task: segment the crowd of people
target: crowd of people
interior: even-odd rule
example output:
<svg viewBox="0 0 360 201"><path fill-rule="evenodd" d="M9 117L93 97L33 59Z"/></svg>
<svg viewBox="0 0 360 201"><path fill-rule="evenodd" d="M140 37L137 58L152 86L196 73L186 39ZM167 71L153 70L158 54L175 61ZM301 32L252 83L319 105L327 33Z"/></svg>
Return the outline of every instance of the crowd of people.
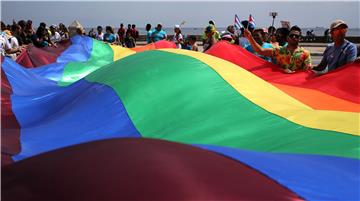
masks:
<svg viewBox="0 0 360 201"><path fill-rule="evenodd" d="M245 20L241 22L241 28L237 30L235 25L229 25L224 31L219 32L216 27L214 21L210 20L201 38L204 52L211 48L216 43L222 40L239 46L267 61L272 62L278 65L287 73L293 73L298 70L312 70L320 74L328 72L348 63L354 62L359 55L359 47L345 39L348 28L346 22L339 20L334 21L330 26L328 30L333 43L329 44L324 52L320 64L316 66L312 65L311 56L309 51L299 46L299 42L302 36L302 30L297 26L276 28L272 26L265 28L256 28L254 23ZM63 40L67 40L73 35L64 24L52 25L48 28L45 22L41 22L35 31L31 20L21 20L18 22L13 21L13 25L6 25L1 21L0 48L1 56L8 56L14 59L28 44L32 44L37 47L55 46ZM134 24L128 24L126 30L122 22L116 33L112 26L105 26L105 33L102 26L97 26L96 30L92 28L87 34L82 26L76 28L75 34L85 35L104 42L130 48L135 47L136 43L139 38L139 32ZM146 25L146 41L148 44L162 40L169 40L175 43L177 48L199 51L197 43L198 38L194 35L183 35L182 30L180 25L175 25L171 38L169 38L161 23L158 23L156 27L152 29L151 23Z"/></svg>

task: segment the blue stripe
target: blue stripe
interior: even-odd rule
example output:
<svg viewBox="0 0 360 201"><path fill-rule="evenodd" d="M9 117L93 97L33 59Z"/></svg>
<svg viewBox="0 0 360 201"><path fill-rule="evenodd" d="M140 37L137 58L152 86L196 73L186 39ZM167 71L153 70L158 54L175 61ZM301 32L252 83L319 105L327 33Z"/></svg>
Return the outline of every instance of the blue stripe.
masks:
<svg viewBox="0 0 360 201"><path fill-rule="evenodd" d="M268 176L307 200L359 200L360 196L360 161L355 159L327 156L297 154L267 153L239 150L240 149L208 145L196 145L196 146L225 155L246 164Z"/></svg>
<svg viewBox="0 0 360 201"><path fill-rule="evenodd" d="M20 125L20 133L21 153L12 157L16 161L45 152L64 147L81 143L102 139L118 137L140 137L139 133L134 126L129 117L120 99L111 87L102 84L90 83L84 80L81 80L68 87L62 87L57 85L57 81L61 79L64 68L68 62L83 62L88 60L91 54L93 42L92 38L79 36L72 38L72 45L66 50L62 54L55 63L32 69L28 69L24 68L8 58L5 58L2 67L8 79L13 91L11 98L12 102L12 109Z"/></svg>
<svg viewBox="0 0 360 201"><path fill-rule="evenodd" d="M57 59L56 62L51 64L42 66L37 68L27 69L33 73L45 78L55 81L60 81L62 78L64 69L66 65L70 62L85 62L91 57L93 43L93 39L89 37L76 36L72 38L71 37L72 43Z"/></svg>
<svg viewBox="0 0 360 201"><path fill-rule="evenodd" d="M140 137L139 133L134 126L127 113L121 101L112 88L105 85L94 83L90 83L83 79L67 87L59 87L51 92L40 95L32 96L22 96L12 95L13 111L17 118L21 128L20 134L21 152L12 158L16 161L45 152L52 150L86 142L102 139L121 137Z"/></svg>

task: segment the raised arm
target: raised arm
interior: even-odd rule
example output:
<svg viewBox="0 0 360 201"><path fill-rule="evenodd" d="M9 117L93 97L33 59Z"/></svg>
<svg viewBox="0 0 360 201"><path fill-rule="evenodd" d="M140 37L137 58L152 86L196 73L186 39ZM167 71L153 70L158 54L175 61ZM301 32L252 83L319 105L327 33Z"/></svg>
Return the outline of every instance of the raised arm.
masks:
<svg viewBox="0 0 360 201"><path fill-rule="evenodd" d="M245 29L244 32L245 37L248 39L251 45L256 52L264 56L271 57L273 52L273 49L271 48L263 48L256 42L252 36L251 32L249 30Z"/></svg>

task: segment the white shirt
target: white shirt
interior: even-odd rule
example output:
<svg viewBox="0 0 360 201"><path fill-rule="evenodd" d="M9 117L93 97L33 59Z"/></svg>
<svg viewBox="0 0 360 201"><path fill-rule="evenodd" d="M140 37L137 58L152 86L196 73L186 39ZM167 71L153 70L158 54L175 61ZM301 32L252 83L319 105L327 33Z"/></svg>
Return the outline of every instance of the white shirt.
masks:
<svg viewBox="0 0 360 201"><path fill-rule="evenodd" d="M101 34L96 33L96 39L102 41L103 41L104 37L104 33L101 32Z"/></svg>
<svg viewBox="0 0 360 201"><path fill-rule="evenodd" d="M8 40L6 36L5 37L5 33L2 32L0 35L0 54L3 56L5 56L5 51L9 49L11 49L11 45Z"/></svg>
<svg viewBox="0 0 360 201"><path fill-rule="evenodd" d="M179 49L181 49L181 44L178 42L183 40L183 37L181 33L180 32L177 36L176 33L173 37L173 42L177 45L175 46Z"/></svg>
<svg viewBox="0 0 360 201"><path fill-rule="evenodd" d="M50 40L54 43L60 42L61 41L61 37L59 33L55 31L55 34L53 35L51 35Z"/></svg>

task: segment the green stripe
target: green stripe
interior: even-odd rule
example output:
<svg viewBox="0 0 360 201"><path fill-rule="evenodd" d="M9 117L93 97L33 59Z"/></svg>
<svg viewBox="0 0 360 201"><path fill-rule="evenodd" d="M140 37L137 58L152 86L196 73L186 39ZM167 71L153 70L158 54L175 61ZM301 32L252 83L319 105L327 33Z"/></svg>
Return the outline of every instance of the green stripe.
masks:
<svg viewBox="0 0 360 201"><path fill-rule="evenodd" d="M58 83L58 85L62 86L66 86L77 81L96 70L101 67L112 62L113 62L113 56L114 54L112 49L109 45L104 43L97 40L93 40L93 45L90 57L87 61L83 62L70 62L65 66L62 78Z"/></svg>
<svg viewBox="0 0 360 201"><path fill-rule="evenodd" d="M328 131L320 130L303 127L271 113L254 104L241 95L208 66L200 61L188 56L159 51L147 51L129 56L103 68L85 78L89 81L103 83L112 87L116 92L123 102L128 113L135 126L144 137L157 138L180 142L195 144L209 144L261 151L330 155L359 158L359 137Z"/></svg>

